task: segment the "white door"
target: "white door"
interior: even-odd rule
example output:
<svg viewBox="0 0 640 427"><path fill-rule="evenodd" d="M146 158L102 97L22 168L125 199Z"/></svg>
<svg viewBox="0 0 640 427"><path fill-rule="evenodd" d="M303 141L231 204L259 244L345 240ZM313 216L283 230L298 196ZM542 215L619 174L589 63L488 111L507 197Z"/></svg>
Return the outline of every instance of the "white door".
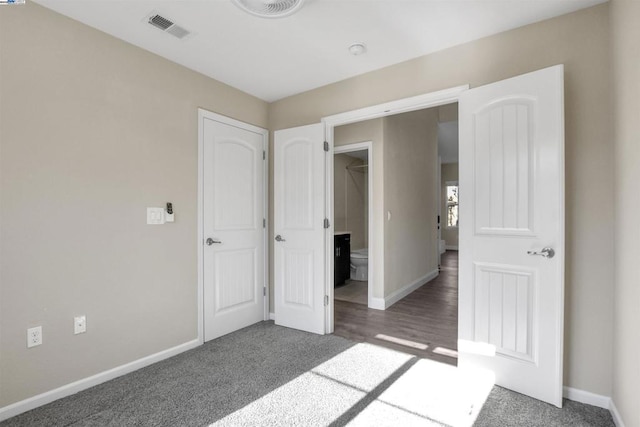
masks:
<svg viewBox="0 0 640 427"><path fill-rule="evenodd" d="M463 92L460 101L460 270L459 293L459 367L488 367L495 372L497 384L560 407L562 400L564 265L564 134L563 69L560 65Z"/></svg>
<svg viewBox="0 0 640 427"><path fill-rule="evenodd" d="M252 127L226 118L220 118L226 122L215 120L216 115L210 114L202 118L203 204L203 267L204 295L204 340L210 340L260 321L264 319L265 247L264 156L266 131Z"/></svg>
<svg viewBox="0 0 640 427"><path fill-rule="evenodd" d="M274 273L275 324L320 334L324 334L325 275L324 184L325 153L324 148L324 127L320 124L275 131L274 150Z"/></svg>

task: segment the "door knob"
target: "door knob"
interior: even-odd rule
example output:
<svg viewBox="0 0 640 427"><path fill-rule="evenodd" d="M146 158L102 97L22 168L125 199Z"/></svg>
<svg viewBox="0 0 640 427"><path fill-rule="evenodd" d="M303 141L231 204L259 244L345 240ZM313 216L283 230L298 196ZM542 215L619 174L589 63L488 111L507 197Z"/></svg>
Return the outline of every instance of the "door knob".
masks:
<svg viewBox="0 0 640 427"><path fill-rule="evenodd" d="M207 238L206 240L206 244L209 246L213 245L214 244L219 244L223 243L219 240L215 240L211 238Z"/></svg>
<svg viewBox="0 0 640 427"><path fill-rule="evenodd" d="M287 241L280 235L276 235L275 238L275 240L279 242L282 242Z"/></svg>
<svg viewBox="0 0 640 427"><path fill-rule="evenodd" d="M534 251L527 251L527 254L534 256L538 255L549 259L554 257L555 253L554 249L549 247L544 247L540 252Z"/></svg>

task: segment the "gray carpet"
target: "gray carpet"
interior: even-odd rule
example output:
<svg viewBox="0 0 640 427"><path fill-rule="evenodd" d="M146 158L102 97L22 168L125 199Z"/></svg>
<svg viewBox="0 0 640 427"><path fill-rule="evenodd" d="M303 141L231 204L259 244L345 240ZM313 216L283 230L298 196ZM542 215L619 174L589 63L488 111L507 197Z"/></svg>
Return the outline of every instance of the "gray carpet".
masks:
<svg viewBox="0 0 640 427"><path fill-rule="evenodd" d="M494 387L474 425L480 427L512 427L519 426L526 427L593 426L607 426L616 427L611 415L608 410L572 401L565 399L562 410L556 407L497 386Z"/></svg>
<svg viewBox="0 0 640 427"><path fill-rule="evenodd" d="M418 359L412 356L367 344L356 344L336 336L319 336L276 326L271 322L263 322L208 343L198 348L5 421L0 426L205 426L213 424L222 426L259 425L341 426L392 425L465 425L465 407L453 408L450 414L438 415L439 404L433 404L443 392L443 387L422 378L417 381L417 375L436 366L449 366ZM495 386L476 420L476 426L614 426L610 414L606 410L568 401L562 410ZM405 404L401 386L408 386L418 398ZM435 412L422 411L422 406L429 407L429 401Z"/></svg>

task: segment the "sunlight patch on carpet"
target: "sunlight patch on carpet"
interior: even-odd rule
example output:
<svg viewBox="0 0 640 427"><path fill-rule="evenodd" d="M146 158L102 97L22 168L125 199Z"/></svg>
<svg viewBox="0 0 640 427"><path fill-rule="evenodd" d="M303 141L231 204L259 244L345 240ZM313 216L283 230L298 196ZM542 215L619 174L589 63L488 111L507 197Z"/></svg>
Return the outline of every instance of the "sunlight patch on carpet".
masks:
<svg viewBox="0 0 640 427"><path fill-rule="evenodd" d="M377 334L374 338L381 340L408 347L417 349L422 350L427 350L428 345L409 340L395 337L382 334Z"/></svg>
<svg viewBox="0 0 640 427"><path fill-rule="evenodd" d="M336 420L411 359L413 356L369 344L357 344L311 370L235 412L216 422L211 426L266 425L327 425Z"/></svg>
<svg viewBox="0 0 640 427"><path fill-rule="evenodd" d="M437 347L433 350L433 354L434 353L454 358L458 358L458 353L457 351L442 347Z"/></svg>
<svg viewBox="0 0 640 427"><path fill-rule="evenodd" d="M470 371L424 359L421 359L398 379L371 404L360 413L349 425L354 426L365 426L374 423L378 426L390 425L399 425L397 419L407 419L406 425L434 425L434 422L457 427L472 426L494 385L495 379L492 373L484 371Z"/></svg>

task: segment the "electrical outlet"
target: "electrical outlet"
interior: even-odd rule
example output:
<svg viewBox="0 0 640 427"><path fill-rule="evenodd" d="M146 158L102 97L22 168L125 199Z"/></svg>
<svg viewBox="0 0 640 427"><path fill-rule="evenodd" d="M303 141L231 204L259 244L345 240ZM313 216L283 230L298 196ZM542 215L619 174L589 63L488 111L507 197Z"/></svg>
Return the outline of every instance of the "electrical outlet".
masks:
<svg viewBox="0 0 640 427"><path fill-rule="evenodd" d="M42 327L40 326L39 326L27 329L27 347L29 348L43 344L42 343Z"/></svg>
<svg viewBox="0 0 640 427"><path fill-rule="evenodd" d="M74 317L74 334L86 333L86 317L87 316L84 315L80 316Z"/></svg>

